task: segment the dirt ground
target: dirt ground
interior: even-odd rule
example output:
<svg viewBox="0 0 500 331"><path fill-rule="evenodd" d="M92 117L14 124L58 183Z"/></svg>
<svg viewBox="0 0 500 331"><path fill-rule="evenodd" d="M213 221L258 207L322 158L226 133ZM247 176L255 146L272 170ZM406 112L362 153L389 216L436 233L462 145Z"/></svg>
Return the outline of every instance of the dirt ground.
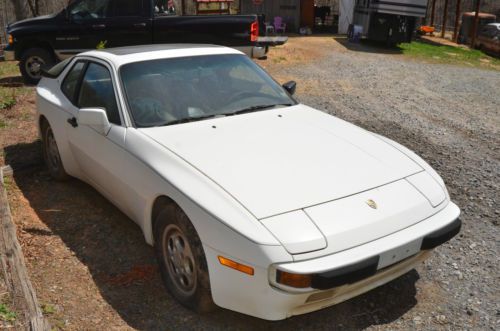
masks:
<svg viewBox="0 0 500 331"><path fill-rule="evenodd" d="M420 113L426 101L437 109L449 93L475 93L466 89L456 92L453 80L418 100L410 87L395 100L384 97L389 85L367 87L363 84L371 79L375 85L379 76L370 77L370 73L353 69L368 66L377 72L372 61L380 61L387 73L382 78L390 84L408 80L404 73L390 70L403 67L413 73L445 69L402 58L397 52L357 45L347 47L344 40L336 40L329 36L292 38L287 45L273 50L267 61L257 61L280 82L294 79L298 82L297 95L299 100L397 140L415 150L435 166L449 184L452 199L457 200L465 212L465 229L460 238L438 249L434 256L420 267L386 285L344 303L313 313L278 322L267 322L223 309L207 315L198 315L182 307L165 291L159 276L152 248L146 245L139 228L91 187L75 179L61 183L52 180L41 163L36 127L33 123L34 107L33 88L27 88L13 108L0 111L0 119L7 123L0 131L0 146L3 150L0 164L12 164L16 174L6 182L11 208L31 279L44 312L56 330L92 330L249 329L446 329L498 329L500 317L498 282L498 207L488 205L489 201L498 202L498 169L499 162L498 141L500 99L496 96L487 97L478 104L487 114L485 118L475 117L456 105L462 125L454 124L449 112ZM453 135L459 135L464 144L476 150L475 158L483 158L482 163L472 163L454 171L447 162L460 162L453 147L457 145ZM500 83L500 73L478 69L463 69L449 66L455 78L463 74L478 75L478 80ZM466 190L472 167L483 167L490 172L483 177L473 176L487 186L474 185L476 190ZM370 112L370 104L390 109L385 116ZM0 78L0 82L17 82L18 78L14 74ZM414 75L415 84L425 85L429 78ZM471 266L475 254L484 254L486 261L476 258L481 264ZM422 138L422 129L433 133L429 138ZM478 137L476 123L485 135ZM493 146L478 148L488 140ZM491 288L482 291L481 281ZM336 64L344 69L336 73ZM441 125L438 131L430 125ZM478 212L484 220L475 219Z"/></svg>

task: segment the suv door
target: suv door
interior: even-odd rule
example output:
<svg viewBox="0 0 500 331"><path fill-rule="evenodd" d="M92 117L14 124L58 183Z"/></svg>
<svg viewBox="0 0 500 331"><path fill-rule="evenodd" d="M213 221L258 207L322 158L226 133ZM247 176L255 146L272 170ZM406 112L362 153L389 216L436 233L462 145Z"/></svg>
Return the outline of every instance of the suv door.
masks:
<svg viewBox="0 0 500 331"><path fill-rule="evenodd" d="M115 47L133 45L149 44L152 43L152 22L151 15L150 0L110 0L110 16L107 21L106 30L106 34L107 42L106 47Z"/></svg>
<svg viewBox="0 0 500 331"><path fill-rule="evenodd" d="M108 16L109 16L109 4L110 0L76 0L69 5L67 9L67 19L63 27L62 26L57 38L56 48L59 50L61 58L87 50L95 49L107 39L106 32Z"/></svg>

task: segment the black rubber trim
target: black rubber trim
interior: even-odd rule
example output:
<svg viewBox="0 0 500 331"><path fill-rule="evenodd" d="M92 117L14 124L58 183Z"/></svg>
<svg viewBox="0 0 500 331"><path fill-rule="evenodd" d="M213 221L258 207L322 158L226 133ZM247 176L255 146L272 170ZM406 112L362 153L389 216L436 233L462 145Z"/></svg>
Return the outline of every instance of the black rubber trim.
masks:
<svg viewBox="0 0 500 331"><path fill-rule="evenodd" d="M458 217L456 220L444 227L424 237L421 247L421 250L426 250L434 248L446 242L452 238L460 232L461 226L461 221Z"/></svg>
<svg viewBox="0 0 500 331"><path fill-rule="evenodd" d="M320 273L312 274L311 285L312 288L321 290L325 290L347 284L351 284L372 276L376 274L380 257L377 255L364 260L360 262L336 269L327 271ZM424 237L421 247L421 250L426 250L434 248L449 240L459 233L461 228L461 221L458 217L456 220L444 227ZM402 262L403 260L396 263Z"/></svg>
<svg viewBox="0 0 500 331"><path fill-rule="evenodd" d="M379 256L375 256L360 262L337 269L315 274L312 277L311 288L323 290L328 289L346 284L354 283L373 275L377 272L377 268L379 260Z"/></svg>

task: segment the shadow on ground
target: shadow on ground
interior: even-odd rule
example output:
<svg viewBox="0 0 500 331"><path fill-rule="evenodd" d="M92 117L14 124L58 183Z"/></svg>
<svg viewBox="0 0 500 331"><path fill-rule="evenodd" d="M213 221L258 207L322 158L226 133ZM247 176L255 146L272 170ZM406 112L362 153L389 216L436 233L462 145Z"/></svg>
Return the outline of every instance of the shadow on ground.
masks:
<svg viewBox="0 0 500 331"><path fill-rule="evenodd" d="M336 36L332 38L340 44L347 49L351 51L358 52L370 53L385 54L402 54L402 50L397 46L388 46L381 42L378 42L366 40L362 40L358 42L351 42L344 36Z"/></svg>
<svg viewBox="0 0 500 331"><path fill-rule="evenodd" d="M25 84L21 76L12 76L10 77L4 77L0 78L0 86L3 87L20 87L25 85Z"/></svg>
<svg viewBox="0 0 500 331"><path fill-rule="evenodd" d="M182 307L167 293L162 284L156 266L153 249L145 243L140 229L129 219L92 188L79 180L73 179L66 182L56 182L51 179L43 166L20 169L15 172L15 182L41 221L46 224L50 231L27 228L22 229L34 236L58 235L67 247L73 252L81 264L87 267L100 293L94 294L104 298L130 327L141 330L175 329L179 327L186 329L293 329L302 328L319 329L339 327L350 329L358 329L395 321L417 304L415 283L419 278L418 273L414 270L388 284L344 303L309 314L295 317L280 322L268 322L223 309L210 314L199 315ZM130 282L113 281L128 273L138 266L149 266L152 271L151 277ZM7 161L19 159L16 154L33 150L39 146L10 146L5 149ZM54 270L54 276L60 278L59 283L66 282L60 270ZM50 289L39 289L44 286L34 281L37 291L47 291ZM95 309L95 307L88 307L82 302L81 310L83 315L86 309ZM64 284L69 287L82 284Z"/></svg>

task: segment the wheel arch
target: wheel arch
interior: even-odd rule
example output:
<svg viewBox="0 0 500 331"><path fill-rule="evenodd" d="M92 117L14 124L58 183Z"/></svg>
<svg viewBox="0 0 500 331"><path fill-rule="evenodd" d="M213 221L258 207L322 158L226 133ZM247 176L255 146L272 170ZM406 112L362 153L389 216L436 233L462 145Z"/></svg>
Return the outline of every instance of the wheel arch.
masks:
<svg viewBox="0 0 500 331"><path fill-rule="evenodd" d="M43 138L42 134L43 130L43 124L50 125L48 120L45 116L40 114L38 118L38 125L37 125L39 136L42 140Z"/></svg>
<svg viewBox="0 0 500 331"><path fill-rule="evenodd" d="M15 52L15 56L17 60L20 60L23 55L23 53L30 49L36 48L40 48L44 49L49 52L55 61L57 60L57 59L56 55L52 46L48 41L32 39L28 39L23 41L16 47Z"/></svg>
<svg viewBox="0 0 500 331"><path fill-rule="evenodd" d="M146 241L152 245L154 245L154 234L156 222L157 217L164 207L171 205L174 205L178 207L182 210L182 208L175 200L170 197L166 195L162 194L157 196L154 200L151 206L150 215L149 219L150 229L149 233L146 233Z"/></svg>

